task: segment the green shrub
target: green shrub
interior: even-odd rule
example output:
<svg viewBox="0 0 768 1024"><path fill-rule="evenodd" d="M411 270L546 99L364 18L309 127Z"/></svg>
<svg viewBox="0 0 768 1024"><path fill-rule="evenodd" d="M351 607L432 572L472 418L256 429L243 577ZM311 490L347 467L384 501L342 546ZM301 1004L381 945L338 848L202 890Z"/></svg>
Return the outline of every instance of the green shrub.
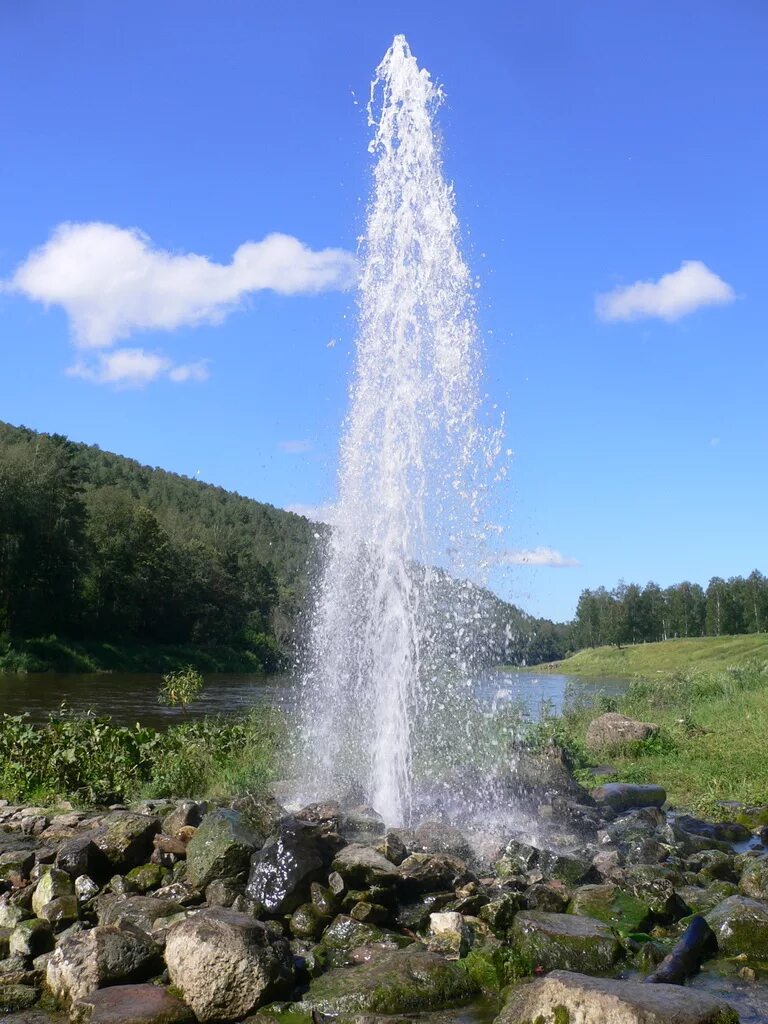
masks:
<svg viewBox="0 0 768 1024"><path fill-rule="evenodd" d="M171 671L163 675L158 699L159 703L169 706L177 706L186 707L197 699L204 686L204 678L193 666L189 665L182 669Z"/></svg>

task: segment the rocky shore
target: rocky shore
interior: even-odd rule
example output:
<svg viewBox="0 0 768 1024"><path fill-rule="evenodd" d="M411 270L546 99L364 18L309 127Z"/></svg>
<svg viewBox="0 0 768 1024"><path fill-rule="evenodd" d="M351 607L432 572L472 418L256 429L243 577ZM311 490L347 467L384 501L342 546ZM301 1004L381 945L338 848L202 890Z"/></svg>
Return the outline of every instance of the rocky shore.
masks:
<svg viewBox="0 0 768 1024"><path fill-rule="evenodd" d="M461 831L440 821L425 821L413 830L388 830L374 810L350 799L310 805L290 815L274 798L243 798L218 806L190 800L120 806L98 811L11 806L0 800L0 1021L28 1024L70 1020L79 1024L178 1024L197 1021L247 1021L251 1024L402 1021L497 1020L499 1024L722 1024L740 1020L736 1002L684 981L704 962L707 971L752 991L745 1005L759 1007L768 947L768 834L741 808L740 822L714 823L665 813L662 788L612 784L587 792L572 782L554 750L516 765L518 778L539 778L543 785L520 796L559 840L555 848L511 835L495 852L479 854Z"/></svg>

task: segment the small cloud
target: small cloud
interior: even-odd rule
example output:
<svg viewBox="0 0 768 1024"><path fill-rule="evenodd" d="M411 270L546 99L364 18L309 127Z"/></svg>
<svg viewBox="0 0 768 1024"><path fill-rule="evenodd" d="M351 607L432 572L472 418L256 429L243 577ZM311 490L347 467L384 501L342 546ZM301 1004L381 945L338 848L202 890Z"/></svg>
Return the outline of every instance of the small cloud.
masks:
<svg viewBox="0 0 768 1024"><path fill-rule="evenodd" d="M311 441L304 439L299 440L285 440L278 442L278 447L283 453L294 455L305 454L313 449L313 445Z"/></svg>
<svg viewBox="0 0 768 1024"><path fill-rule="evenodd" d="M148 352L142 349L125 348L99 354L94 360L79 362L67 369L66 374L99 384L109 384L121 387L141 387L162 377L166 377L176 383L192 380L202 381L208 378L207 368L204 362L174 365L170 359L158 353Z"/></svg>
<svg viewBox="0 0 768 1024"><path fill-rule="evenodd" d="M597 317L606 322L634 320L644 318L656 317L672 322L704 306L728 304L736 298L733 288L712 271L701 260L683 261L679 269L663 276L656 281L638 281L633 284L597 296L595 306Z"/></svg>
<svg viewBox="0 0 768 1024"><path fill-rule="evenodd" d="M353 285L357 274L354 254L335 247L314 251L294 237L274 232L258 242L246 241L237 248L230 263L220 264L196 253L173 253L156 247L147 235L135 228L125 229L106 222L59 224L45 244L31 252L9 280L2 283L1 288L47 305L60 305L68 315L74 344L80 348L106 348L140 330L172 330L181 326L220 322L250 294L267 289L284 295L309 294L331 289L345 289Z"/></svg>
<svg viewBox="0 0 768 1024"><path fill-rule="evenodd" d="M545 566L562 568L573 567L578 567L582 564L576 559L566 556L552 548L544 546L540 546L532 549L523 549L508 551L499 558L500 564L515 565Z"/></svg>

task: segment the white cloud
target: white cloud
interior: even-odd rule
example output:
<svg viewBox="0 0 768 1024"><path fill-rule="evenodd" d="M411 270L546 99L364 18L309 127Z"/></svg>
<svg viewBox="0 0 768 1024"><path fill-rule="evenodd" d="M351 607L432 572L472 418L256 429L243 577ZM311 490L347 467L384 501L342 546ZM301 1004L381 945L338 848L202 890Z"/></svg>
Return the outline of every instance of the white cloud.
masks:
<svg viewBox="0 0 768 1024"><path fill-rule="evenodd" d="M532 549L524 549L508 551L501 556L500 560L501 564L517 565L547 566L560 568L579 567L581 563L574 558L566 556L554 549L544 546L539 546Z"/></svg>
<svg viewBox="0 0 768 1024"><path fill-rule="evenodd" d="M107 347L141 329L171 330L179 326L218 321L253 291L270 290L289 295L349 287L355 280L355 256L341 249L310 250L294 237L273 233L259 242L245 242L236 250L230 264L218 264L196 253L174 254L154 247L150 239L139 231L98 222L60 225L44 245L31 253L4 287L47 305L62 305L69 317L75 343L82 348Z"/></svg>
<svg viewBox="0 0 768 1024"><path fill-rule="evenodd" d="M124 348L100 353L92 361L80 361L66 370L68 375L101 384L111 384L124 387L140 387L164 376L176 383L192 380L203 381L209 376L205 362L175 365L165 356L140 349Z"/></svg>
<svg viewBox="0 0 768 1024"><path fill-rule="evenodd" d="M284 453L293 455L304 454L312 450L313 446L311 441L304 439L298 440L285 440L278 442L278 448Z"/></svg>
<svg viewBox="0 0 768 1024"><path fill-rule="evenodd" d="M679 270L663 275L658 281L638 281L633 284L597 296L595 306L597 316L604 321L628 321L650 317L658 317L667 321L674 321L704 306L725 304L734 301L735 295L733 288L712 271L700 260L682 261Z"/></svg>

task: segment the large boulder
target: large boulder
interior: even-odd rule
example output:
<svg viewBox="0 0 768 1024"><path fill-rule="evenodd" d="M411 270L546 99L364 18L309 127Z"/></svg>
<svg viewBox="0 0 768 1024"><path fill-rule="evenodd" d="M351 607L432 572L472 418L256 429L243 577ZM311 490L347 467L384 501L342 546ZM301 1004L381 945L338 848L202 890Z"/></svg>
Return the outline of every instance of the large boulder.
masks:
<svg viewBox="0 0 768 1024"><path fill-rule="evenodd" d="M666 792L663 787L656 785L639 785L624 783L609 783L592 790L592 797L598 804L620 813L633 808L656 807L662 807L666 800Z"/></svg>
<svg viewBox="0 0 768 1024"><path fill-rule="evenodd" d="M153 851L153 836L160 831L160 823L156 818L124 811L117 811L110 814L106 819L103 829L94 836L94 841L115 871L123 873L148 861Z"/></svg>
<svg viewBox="0 0 768 1024"><path fill-rule="evenodd" d="M550 913L538 911L525 911L517 914L511 927L511 937L514 945L530 964L532 968L547 971L580 969L591 974L607 973L621 956L621 947L610 927L601 921L575 915Z"/></svg>
<svg viewBox="0 0 768 1024"><path fill-rule="evenodd" d="M655 985L590 977L558 969L546 977L514 989L495 1024L518 1024L535 1020L539 1024L561 1024L578 1021L584 1024L695 1024L738 1024L739 1016L727 1003L708 994L685 987L663 984Z"/></svg>
<svg viewBox="0 0 768 1024"><path fill-rule="evenodd" d="M251 860L251 868L245 895L262 906L267 913L276 915L291 913L300 905L308 900L311 882L322 881L327 874L333 851L316 827L289 819L281 825L279 830Z"/></svg>
<svg viewBox="0 0 768 1024"><path fill-rule="evenodd" d="M745 896L731 896L710 911L706 916L707 922L717 938L720 951L724 956L733 956L741 954L760 960L768 960L768 904Z"/></svg>
<svg viewBox="0 0 768 1024"><path fill-rule="evenodd" d="M331 1014L355 1014L359 1013L388 1014L412 1013L467 1001L476 991L476 984L462 965L437 954L413 948L383 953L356 967L334 969L315 979L302 999L302 1006L308 1010Z"/></svg>
<svg viewBox="0 0 768 1024"><path fill-rule="evenodd" d="M122 982L144 981L161 968L161 951L157 944L141 930L130 924L117 926L98 926L90 930L69 935L61 941L49 960L46 969L47 985L57 1000L67 1004L84 997L101 987Z"/></svg>
<svg viewBox="0 0 768 1024"><path fill-rule="evenodd" d="M203 889L216 878L233 877L248 870L250 859L255 850L262 845L264 837L248 823L240 812L230 809L220 809L205 816L187 846L187 879L192 887Z"/></svg>
<svg viewBox="0 0 768 1024"><path fill-rule="evenodd" d="M629 744L641 742L649 738L658 731L658 726L650 723L640 722L614 712L607 712L592 721L588 727L586 737L586 744L589 750L596 752L606 753L623 748Z"/></svg>
<svg viewBox="0 0 768 1024"><path fill-rule="evenodd" d="M744 866L739 883L739 887L746 896L761 900L768 900L768 858L763 857L747 860Z"/></svg>
<svg viewBox="0 0 768 1024"><path fill-rule="evenodd" d="M86 875L98 881L103 881L107 879L112 871L108 859L96 843L92 834L85 834L68 840L59 847L56 855L55 864L58 869L66 872L74 879L82 875Z"/></svg>
<svg viewBox="0 0 768 1024"><path fill-rule="evenodd" d="M496 870L501 878L513 875L535 871L546 877L572 885L589 880L594 873L590 857L585 857L575 853L559 853L555 851L537 847L518 840L511 840L496 865Z"/></svg>
<svg viewBox="0 0 768 1024"><path fill-rule="evenodd" d="M264 1004L289 994L293 984L294 974L293 958L287 941L276 937L264 924L246 915L225 908L214 908L195 915L172 928L168 934L166 944L166 961L171 981L200 1021L240 1019Z"/></svg>
<svg viewBox="0 0 768 1024"><path fill-rule="evenodd" d="M445 890L452 890L473 880L474 876L463 859L446 854L413 853L402 862L399 868L399 885L405 893L434 892Z"/></svg>
<svg viewBox="0 0 768 1024"><path fill-rule="evenodd" d="M98 990L76 1001L70 1011L70 1024L194 1024L195 1019L191 1009L161 986L150 984L115 986Z"/></svg>
<svg viewBox="0 0 768 1024"><path fill-rule="evenodd" d="M569 907L569 913L596 919L611 926L623 933L646 932L651 924L652 916L648 905L630 893L624 891L614 884L607 883L596 885L585 885L575 891Z"/></svg>
<svg viewBox="0 0 768 1024"><path fill-rule="evenodd" d="M333 871L338 872L349 887L357 889L374 885L386 885L394 882L398 875L396 868L383 854L369 846L353 843L342 848L336 855L331 866Z"/></svg>

